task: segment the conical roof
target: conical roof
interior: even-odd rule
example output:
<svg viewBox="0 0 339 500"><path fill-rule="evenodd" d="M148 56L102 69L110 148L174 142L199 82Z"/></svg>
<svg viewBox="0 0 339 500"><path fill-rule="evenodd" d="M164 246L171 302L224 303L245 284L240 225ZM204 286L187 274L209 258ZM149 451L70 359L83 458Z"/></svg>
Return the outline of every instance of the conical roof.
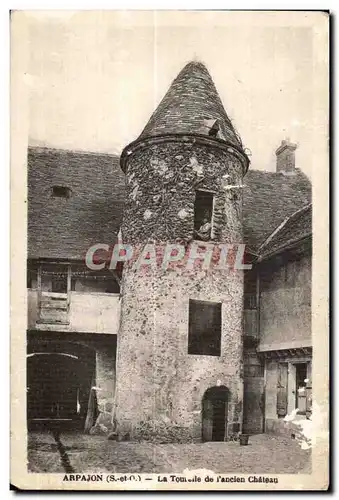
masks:
<svg viewBox="0 0 339 500"><path fill-rule="evenodd" d="M169 89L150 119L140 136L138 140L169 134L197 134L215 137L242 148L240 137L236 133L232 124L226 113L213 81L206 67L200 62L192 61L183 68L171 85Z"/></svg>

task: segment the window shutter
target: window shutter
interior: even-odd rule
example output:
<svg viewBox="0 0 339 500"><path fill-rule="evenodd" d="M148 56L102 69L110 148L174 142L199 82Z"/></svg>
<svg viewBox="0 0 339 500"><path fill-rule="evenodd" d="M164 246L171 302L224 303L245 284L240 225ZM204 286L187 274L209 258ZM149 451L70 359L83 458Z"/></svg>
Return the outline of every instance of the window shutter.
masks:
<svg viewBox="0 0 339 500"><path fill-rule="evenodd" d="M287 415L288 393L287 395L288 377L288 363L279 363L278 366L277 394L277 413L278 417L283 417Z"/></svg>
<svg viewBox="0 0 339 500"><path fill-rule="evenodd" d="M307 363L307 374L308 382L306 386L306 415L309 419L312 413L312 368L311 363Z"/></svg>

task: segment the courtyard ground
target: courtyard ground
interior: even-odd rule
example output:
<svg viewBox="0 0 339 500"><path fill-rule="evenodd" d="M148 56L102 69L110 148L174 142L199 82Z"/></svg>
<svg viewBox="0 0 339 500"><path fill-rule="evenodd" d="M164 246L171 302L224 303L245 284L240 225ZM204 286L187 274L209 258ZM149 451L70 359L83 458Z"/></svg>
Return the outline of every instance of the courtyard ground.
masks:
<svg viewBox="0 0 339 500"><path fill-rule="evenodd" d="M114 472L123 473L128 472L151 473L180 473L187 469L207 469L216 473L284 474L311 473L311 450L302 450L294 439L265 434L250 436L249 446L240 446L238 442L213 442L193 444L162 444L122 442L109 441L105 436L91 436L73 432L61 433L60 438L55 438L51 433L31 432L28 437L28 471L33 472L48 472L52 473L75 472L90 472L97 473Z"/></svg>

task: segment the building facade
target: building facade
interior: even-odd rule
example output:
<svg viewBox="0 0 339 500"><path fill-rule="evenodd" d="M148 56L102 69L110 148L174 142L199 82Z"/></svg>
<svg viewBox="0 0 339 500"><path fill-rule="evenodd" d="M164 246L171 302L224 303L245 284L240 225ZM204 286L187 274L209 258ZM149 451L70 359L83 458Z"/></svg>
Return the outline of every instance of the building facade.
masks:
<svg viewBox="0 0 339 500"><path fill-rule="evenodd" d="M258 266L258 274L260 282L260 340L257 351L264 357L265 369L265 430L286 433L283 418L298 408L297 418L307 418L311 415L312 399L312 312L311 308L312 286L312 205L310 204L299 210L283 223L262 247L262 252Z"/></svg>
<svg viewBox="0 0 339 500"><path fill-rule="evenodd" d="M277 149L277 172L252 171L242 143L225 111L208 71L200 62L187 65L176 78L138 139L125 148L120 159L113 155L58 150L47 148L28 148L28 300L27 359L28 381L27 414L29 426L56 424L74 426L86 432L109 434L113 431L119 439L159 439L165 441L228 440L238 433L281 432L283 416L299 406L301 418L309 416L311 393L311 186L306 176L295 167L295 145L286 140ZM245 243L244 263L253 265L249 270L205 267L198 257L187 267L189 255L238 243ZM134 260L116 268L110 265L112 250L118 241L133 248ZM153 248L155 261L162 262L167 244L183 246L182 265L151 265ZM85 264L89 249L101 247L106 250L91 269Z"/></svg>

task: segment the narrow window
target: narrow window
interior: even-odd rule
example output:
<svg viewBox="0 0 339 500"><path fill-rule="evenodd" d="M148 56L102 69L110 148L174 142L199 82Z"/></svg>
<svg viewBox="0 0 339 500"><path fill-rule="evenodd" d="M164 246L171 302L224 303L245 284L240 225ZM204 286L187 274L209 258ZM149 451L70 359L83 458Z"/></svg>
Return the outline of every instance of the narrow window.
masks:
<svg viewBox="0 0 339 500"><path fill-rule="evenodd" d="M212 227L213 205L213 193L205 191L197 191L196 194L194 210L194 233L195 239L205 241L209 241L211 238Z"/></svg>
<svg viewBox="0 0 339 500"><path fill-rule="evenodd" d="M71 189L67 187L63 186L53 186L52 189L52 193L53 197L62 198L69 198L71 193Z"/></svg>
<svg viewBox="0 0 339 500"><path fill-rule="evenodd" d="M257 292L256 271L252 269L248 271L245 271L244 276L244 310L252 310L257 308Z"/></svg>
<svg viewBox="0 0 339 500"><path fill-rule="evenodd" d="M188 354L220 356L221 352L221 330L222 304L202 301L190 300L189 303L189 325L188 348Z"/></svg>

